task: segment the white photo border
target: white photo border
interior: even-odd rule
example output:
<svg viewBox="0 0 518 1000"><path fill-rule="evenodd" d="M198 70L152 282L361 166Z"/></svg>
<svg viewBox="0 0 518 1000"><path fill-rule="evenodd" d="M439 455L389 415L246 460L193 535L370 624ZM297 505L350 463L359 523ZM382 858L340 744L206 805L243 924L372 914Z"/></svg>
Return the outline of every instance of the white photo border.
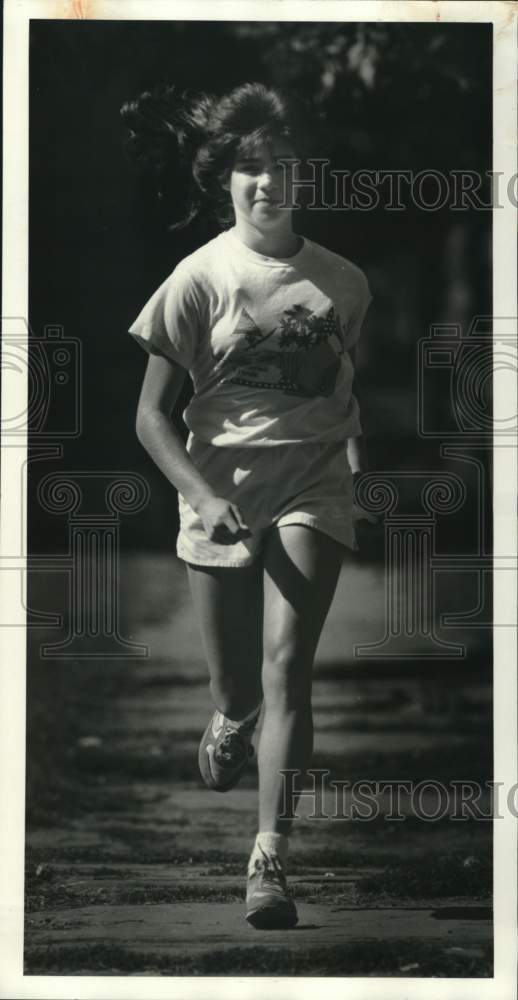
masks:
<svg viewBox="0 0 518 1000"><path fill-rule="evenodd" d="M3 748L0 791L4 819L0 831L1 921L0 996L19 998L153 998L170 997L173 984L176 998L232 997L309 998L320 988L330 997L394 1000L444 997L448 1000L513 1000L517 995L516 968L517 910L516 820L507 809L505 818L494 824L494 867L495 973L493 979L330 978L27 976L23 975L23 939L26 631L24 627L0 628L0 726ZM3 99L4 103L3 224L3 317L28 315L28 88L29 24L32 19L149 20L199 20L300 21L485 22L493 24L494 64L493 95L494 119L494 171L510 179L517 171L516 41L518 14L516 3L502 1L479 3L462 0L394 2L379 0L282 0L86 0L4 0ZM517 782L517 652L516 648L517 580L511 573L494 573L494 746L495 780L508 789ZM494 555L517 555L517 447L499 447L496 431L494 438ZM493 263L494 315L517 316L516 208L509 203L504 210L493 211L494 258ZM7 555L10 526L26 508L26 479L21 485L11 450L3 440L1 460L0 559ZM496 426L500 415L516 412L516 388L495 369L494 413ZM20 597L9 584L9 572L0 573L0 596L6 616ZM12 411L10 383L2 377L2 416ZM27 403L18 384L17 411Z"/></svg>

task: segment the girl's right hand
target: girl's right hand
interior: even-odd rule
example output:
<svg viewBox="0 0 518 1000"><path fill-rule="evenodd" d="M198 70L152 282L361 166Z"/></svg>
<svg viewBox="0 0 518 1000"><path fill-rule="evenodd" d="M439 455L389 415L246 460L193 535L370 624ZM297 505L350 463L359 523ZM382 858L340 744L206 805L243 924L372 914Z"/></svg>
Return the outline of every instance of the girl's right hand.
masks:
<svg viewBox="0 0 518 1000"><path fill-rule="evenodd" d="M242 515L238 506L220 497L212 497L197 506L197 512L201 519L209 539L217 544L230 545L234 544L241 539L250 537L251 533Z"/></svg>

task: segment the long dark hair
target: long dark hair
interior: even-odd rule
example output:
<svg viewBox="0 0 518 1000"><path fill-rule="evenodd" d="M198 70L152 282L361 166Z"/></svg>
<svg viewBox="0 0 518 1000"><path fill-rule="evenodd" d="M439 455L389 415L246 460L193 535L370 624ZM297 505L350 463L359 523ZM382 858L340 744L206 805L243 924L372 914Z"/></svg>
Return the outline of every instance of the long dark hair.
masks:
<svg viewBox="0 0 518 1000"><path fill-rule="evenodd" d="M247 83L220 97L205 93L193 94L181 92L174 86L146 92L121 107L121 115L127 130L127 146L137 164L144 170L153 173L159 194L168 174L180 180L180 190L187 205L186 213L180 220L170 223L169 229L182 228L207 211L212 212L224 228L234 220L230 196L221 184L237 156L248 152L255 143L280 138L288 140L298 158L308 157L319 126L309 107L293 94L258 83Z"/></svg>

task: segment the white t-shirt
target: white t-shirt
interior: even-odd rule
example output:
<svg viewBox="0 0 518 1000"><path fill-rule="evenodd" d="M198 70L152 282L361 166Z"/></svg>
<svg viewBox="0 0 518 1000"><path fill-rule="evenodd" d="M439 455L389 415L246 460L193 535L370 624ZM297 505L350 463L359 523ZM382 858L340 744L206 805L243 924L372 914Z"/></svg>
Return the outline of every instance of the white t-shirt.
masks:
<svg viewBox="0 0 518 1000"><path fill-rule="evenodd" d="M228 229L182 260L147 302L128 332L150 353L164 355L189 370L195 392L184 414L186 425L197 438L215 445L274 445L347 439L361 434L358 401L351 391L354 371L348 350L356 343L371 297L366 277L356 265L306 238L300 250L289 258L269 258L246 247L232 231Z"/></svg>

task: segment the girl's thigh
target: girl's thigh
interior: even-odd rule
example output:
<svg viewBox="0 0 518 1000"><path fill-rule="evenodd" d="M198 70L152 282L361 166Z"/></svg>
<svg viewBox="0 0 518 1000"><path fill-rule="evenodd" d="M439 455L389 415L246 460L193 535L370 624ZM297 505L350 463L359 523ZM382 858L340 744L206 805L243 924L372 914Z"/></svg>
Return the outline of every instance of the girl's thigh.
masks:
<svg viewBox="0 0 518 1000"><path fill-rule="evenodd" d="M269 679L274 683L294 683L306 696L311 686L311 674L315 652L336 588L344 553L342 545L320 531L301 525L294 524L270 529L264 555L264 662L263 683Z"/></svg>
<svg viewBox="0 0 518 1000"><path fill-rule="evenodd" d="M211 676L216 677L220 675L255 676L259 673L262 660L263 596L262 569L260 559L250 566L225 568L187 565L188 577L196 614L199 624L203 646Z"/></svg>

